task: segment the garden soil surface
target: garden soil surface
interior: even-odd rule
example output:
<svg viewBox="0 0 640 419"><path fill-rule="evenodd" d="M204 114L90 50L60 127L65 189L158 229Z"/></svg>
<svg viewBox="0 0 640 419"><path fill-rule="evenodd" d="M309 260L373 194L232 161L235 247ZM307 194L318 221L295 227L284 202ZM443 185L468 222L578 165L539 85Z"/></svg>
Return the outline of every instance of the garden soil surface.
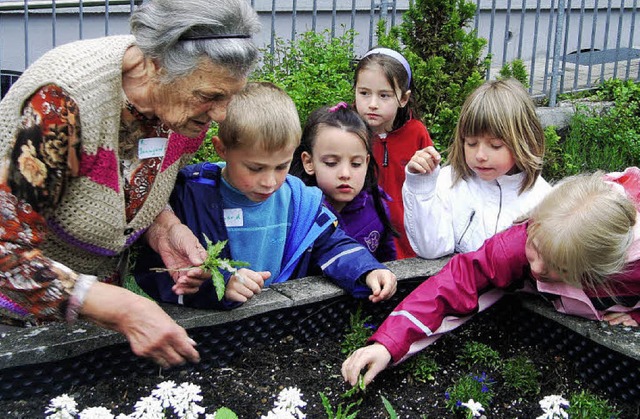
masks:
<svg viewBox="0 0 640 419"><path fill-rule="evenodd" d="M340 340L326 337L300 342L291 336L269 345L259 345L248 350L227 366L206 371L191 368L159 371L151 375L136 374L123 377L109 377L91 385L72 388L67 392L77 401L80 409L92 406L103 406L115 413L131 413L137 400L150 394L157 384L166 380L173 380L177 383L190 382L201 386L203 398L201 405L210 413L223 406L230 408L241 418L259 418L271 410L279 391L286 387L298 387L308 405L303 410L309 418L328 418L319 393L326 395L334 411L341 402L343 407L357 399L340 398L348 388L341 379L340 369L345 356L341 351ZM474 341L485 343L500 353L503 359L522 354L532 361L541 373L539 395L519 396L503 385L498 376L492 387L496 394L491 405L486 407L485 418L535 418L543 414L538 403L545 395L558 394L566 397L585 389L605 398L620 411L620 419L638 418L640 401L623 401L583 380L567 355L555 353L545 348L527 345L492 317L482 313L466 325L441 339L427 349L427 353L437 361L439 368L431 381L419 382L402 365L382 372L366 390L361 404L351 411L358 410L358 418L390 418L381 399L382 395L389 401L400 418L464 418L463 412L453 413L445 407L445 393L460 375L470 373L461 368L457 357L465 342ZM24 400L0 400L0 414L2 418L42 418L49 400L60 394L48 394Z"/></svg>

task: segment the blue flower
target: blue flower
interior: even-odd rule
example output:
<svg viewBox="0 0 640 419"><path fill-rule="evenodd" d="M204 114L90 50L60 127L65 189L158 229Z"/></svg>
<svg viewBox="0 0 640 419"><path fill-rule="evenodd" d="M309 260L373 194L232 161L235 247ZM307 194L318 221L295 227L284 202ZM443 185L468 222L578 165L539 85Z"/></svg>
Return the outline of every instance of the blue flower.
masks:
<svg viewBox="0 0 640 419"><path fill-rule="evenodd" d="M456 400L456 406L459 407L463 404L462 403L459 399L457 402Z"/></svg>
<svg viewBox="0 0 640 419"><path fill-rule="evenodd" d="M481 390L482 393L485 393L489 391L488 387L487 386L483 384Z"/></svg>
<svg viewBox="0 0 640 419"><path fill-rule="evenodd" d="M363 326L364 328L369 329L375 331L377 328L378 327L374 324L370 323L364 323Z"/></svg>
<svg viewBox="0 0 640 419"><path fill-rule="evenodd" d="M449 392L445 392L445 398L446 400L450 400L450 394Z"/></svg>

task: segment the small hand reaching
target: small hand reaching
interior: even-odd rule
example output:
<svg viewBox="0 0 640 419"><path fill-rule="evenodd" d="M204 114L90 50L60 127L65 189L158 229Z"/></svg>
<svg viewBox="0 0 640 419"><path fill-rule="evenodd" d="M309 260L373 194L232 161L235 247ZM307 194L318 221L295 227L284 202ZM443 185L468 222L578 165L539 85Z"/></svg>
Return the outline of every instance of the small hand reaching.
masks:
<svg viewBox="0 0 640 419"><path fill-rule="evenodd" d="M232 275L226 286L225 297L227 300L239 302L245 302L261 292L265 281L271 276L271 272L265 271L258 272L245 268L241 268L236 274Z"/></svg>
<svg viewBox="0 0 640 419"><path fill-rule="evenodd" d="M433 172L438 167L441 160L441 156L432 145L421 150L417 150L406 166L409 173L416 174L428 174Z"/></svg>

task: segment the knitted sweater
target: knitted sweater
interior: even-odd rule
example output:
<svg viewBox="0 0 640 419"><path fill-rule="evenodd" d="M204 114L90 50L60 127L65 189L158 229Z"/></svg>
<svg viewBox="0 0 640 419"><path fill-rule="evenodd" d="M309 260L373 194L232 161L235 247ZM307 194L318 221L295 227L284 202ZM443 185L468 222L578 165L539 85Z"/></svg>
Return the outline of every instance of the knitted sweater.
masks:
<svg viewBox="0 0 640 419"><path fill-rule="evenodd" d="M120 117L124 103L122 83L122 62L125 51L134 44L134 37L126 35L101 38L70 43L51 50L30 66L12 87L0 104L0 164L6 161L12 151L24 101L43 85L54 84L66 90L77 102L81 117L81 151L79 176L70 179L60 205L47 215L48 232L42 248L45 256L64 264L79 273L95 275L101 278L111 276L118 267L121 252L141 236L167 203L179 168L188 162L201 143L202 138L188 138L174 133L170 135L165 156L160 170L143 206L130 222L126 221L123 188L118 152Z"/></svg>

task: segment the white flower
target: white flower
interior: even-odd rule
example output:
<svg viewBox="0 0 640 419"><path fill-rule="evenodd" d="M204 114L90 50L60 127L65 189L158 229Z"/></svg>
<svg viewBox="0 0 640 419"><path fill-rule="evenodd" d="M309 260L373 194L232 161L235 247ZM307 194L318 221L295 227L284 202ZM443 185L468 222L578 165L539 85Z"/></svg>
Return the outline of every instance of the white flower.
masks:
<svg viewBox="0 0 640 419"><path fill-rule="evenodd" d="M45 411L45 414L49 413L51 414L46 416L47 419L73 419L78 412L77 407L77 402L71 397L64 393L63 395L56 397L51 400L49 405Z"/></svg>
<svg viewBox="0 0 640 419"><path fill-rule="evenodd" d="M202 400L202 398L200 394L201 390L200 386L189 383L182 383L179 387L175 388L173 393L173 397L171 404L176 415L180 418L192 419L193 418L198 418L201 413L204 413L204 408L196 403Z"/></svg>
<svg viewBox="0 0 640 419"><path fill-rule="evenodd" d="M569 402L561 396L555 395L551 395L549 396L545 396L539 403L539 404L543 411L545 413L536 419L568 419L568 413L564 409L569 408Z"/></svg>
<svg viewBox="0 0 640 419"><path fill-rule="evenodd" d="M160 400L161 404L163 408L167 408L172 405L172 403L176 386L175 381L169 380L158 384L156 388L151 392L152 396Z"/></svg>
<svg viewBox="0 0 640 419"><path fill-rule="evenodd" d="M131 419L164 419L164 412L163 408L162 401L157 398L153 396L142 397L139 401L137 401L134 407L134 412L130 416Z"/></svg>
<svg viewBox="0 0 640 419"><path fill-rule="evenodd" d="M465 403L461 403L462 406L466 407L470 410L473 417L480 417L482 412L484 412L484 408L482 406L480 402L474 402L474 400L473 399L469 399L469 401Z"/></svg>
<svg viewBox="0 0 640 419"><path fill-rule="evenodd" d="M90 407L85 409L79 413L79 419L114 419L114 416L109 409L102 407Z"/></svg>

